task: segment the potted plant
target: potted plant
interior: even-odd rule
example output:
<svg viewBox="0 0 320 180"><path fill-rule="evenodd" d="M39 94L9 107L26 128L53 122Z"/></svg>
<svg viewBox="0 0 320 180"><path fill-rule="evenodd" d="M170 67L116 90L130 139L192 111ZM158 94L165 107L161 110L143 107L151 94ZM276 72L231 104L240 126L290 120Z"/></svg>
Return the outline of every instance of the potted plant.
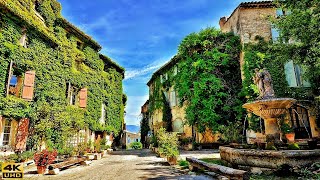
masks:
<svg viewBox="0 0 320 180"><path fill-rule="evenodd" d="M46 149L45 149L40 152L36 153L35 153L34 157L35 165L37 166L37 170L38 174L44 174L47 167L49 165L54 161L57 156L57 152L56 150L52 151L50 151Z"/></svg>
<svg viewBox="0 0 320 180"><path fill-rule="evenodd" d="M295 136L294 130L293 129L289 124L285 123L283 123L281 127L282 132L284 133L286 138L288 141L289 142L294 142Z"/></svg>
<svg viewBox="0 0 320 180"><path fill-rule="evenodd" d="M163 155L167 158L168 163L171 165L177 164L177 158L179 154L178 145L178 138L176 133L170 133L166 132L164 128L161 128L158 133L159 153Z"/></svg>

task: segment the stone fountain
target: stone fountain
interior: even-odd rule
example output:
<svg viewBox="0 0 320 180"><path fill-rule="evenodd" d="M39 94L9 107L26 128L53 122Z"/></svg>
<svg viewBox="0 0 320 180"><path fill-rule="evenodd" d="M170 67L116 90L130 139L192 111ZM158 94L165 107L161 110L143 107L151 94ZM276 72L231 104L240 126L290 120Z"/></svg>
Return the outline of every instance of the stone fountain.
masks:
<svg viewBox="0 0 320 180"><path fill-rule="evenodd" d="M278 168L282 165L286 164L292 167L301 166L320 161L320 149L312 150L281 150L277 151L273 150L240 149L225 146L221 146L219 147L221 159L233 165L238 166L244 166L264 168L274 169ZM256 101L244 104L243 108L247 109L247 111L251 112L264 119L265 127L265 134L266 136L270 135L274 137L280 137L280 130L278 125L277 120L280 116L287 113L289 108L297 101L291 98L276 98L273 89L271 76L269 72L265 69L261 70L255 69L255 75L253 79L258 88L260 94Z"/></svg>
<svg viewBox="0 0 320 180"><path fill-rule="evenodd" d="M253 79L258 88L260 94L256 101L244 104L243 108L247 109L247 111L252 112L256 115L264 119L265 127L265 135L275 135L280 133L279 126L278 128L277 118L282 115L286 113L289 108L297 101L291 98L276 98L273 89L271 75L265 68L261 71L255 68L255 75Z"/></svg>

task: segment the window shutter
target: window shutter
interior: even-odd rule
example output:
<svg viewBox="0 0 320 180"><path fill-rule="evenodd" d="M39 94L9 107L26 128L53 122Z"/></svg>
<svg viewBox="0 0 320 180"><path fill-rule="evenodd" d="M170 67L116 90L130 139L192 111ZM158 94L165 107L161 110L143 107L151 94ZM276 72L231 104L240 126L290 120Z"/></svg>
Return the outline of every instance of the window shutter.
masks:
<svg viewBox="0 0 320 180"><path fill-rule="evenodd" d="M26 73L25 71L24 85L23 87L22 98L28 100L32 100L33 98L34 87L35 75L35 71L27 71Z"/></svg>
<svg viewBox="0 0 320 180"><path fill-rule="evenodd" d="M80 95L79 106L82 108L86 108L87 102L87 88L82 88L80 91Z"/></svg>
<svg viewBox="0 0 320 180"><path fill-rule="evenodd" d="M16 134L16 139L15 150L22 151L26 150L26 145L28 134L29 123L29 119L25 118L19 121L17 135Z"/></svg>
<svg viewBox="0 0 320 180"><path fill-rule="evenodd" d="M285 69L284 67L285 71L286 79L288 83L289 87L298 87L295 71L293 61L291 60L285 64Z"/></svg>

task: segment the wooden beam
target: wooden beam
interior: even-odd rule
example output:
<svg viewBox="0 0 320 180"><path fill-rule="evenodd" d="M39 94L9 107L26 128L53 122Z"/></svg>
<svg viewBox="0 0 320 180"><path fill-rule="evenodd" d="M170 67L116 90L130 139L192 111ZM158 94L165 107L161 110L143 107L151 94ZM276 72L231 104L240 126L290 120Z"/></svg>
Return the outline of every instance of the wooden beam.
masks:
<svg viewBox="0 0 320 180"><path fill-rule="evenodd" d="M214 172L221 175L226 176L230 179L247 180L251 179L250 178L250 176L248 172L246 171L235 169L229 167L221 166L223 165L210 164L192 157L187 157L186 160L190 163L191 169L203 169Z"/></svg>
<svg viewBox="0 0 320 180"><path fill-rule="evenodd" d="M11 77L12 72L11 74L12 70L13 62L11 59L10 63L8 75L8 78L6 92L6 96L10 95L9 94L9 89Z"/></svg>

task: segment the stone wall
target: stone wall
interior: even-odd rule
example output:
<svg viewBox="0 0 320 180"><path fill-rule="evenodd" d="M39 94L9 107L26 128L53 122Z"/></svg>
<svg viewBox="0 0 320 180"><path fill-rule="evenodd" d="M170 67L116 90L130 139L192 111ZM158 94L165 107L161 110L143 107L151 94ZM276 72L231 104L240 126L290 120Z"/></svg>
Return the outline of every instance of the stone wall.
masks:
<svg viewBox="0 0 320 180"><path fill-rule="evenodd" d="M224 32L233 32L240 36L241 42L244 43L255 42L255 37L260 36L264 38L268 42L271 38L271 24L268 18L271 16L275 16L276 12L276 8L242 8L240 7L235 10L231 16L227 19L224 17L220 19L220 29Z"/></svg>

